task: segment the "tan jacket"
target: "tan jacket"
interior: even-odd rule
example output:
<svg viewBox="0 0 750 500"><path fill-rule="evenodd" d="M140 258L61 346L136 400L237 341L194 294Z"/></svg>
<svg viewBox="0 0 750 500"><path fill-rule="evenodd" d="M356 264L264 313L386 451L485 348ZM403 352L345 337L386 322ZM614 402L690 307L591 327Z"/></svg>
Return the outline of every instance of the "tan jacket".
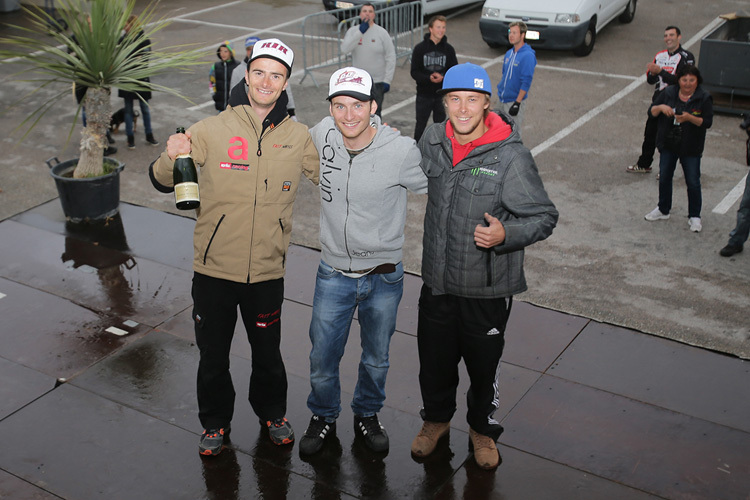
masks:
<svg viewBox="0 0 750 500"><path fill-rule="evenodd" d="M262 123L249 105L230 106L217 116L207 118L190 127L192 138L192 156L199 170L200 208L196 210L197 218L194 234L194 270L205 275L237 282L255 283L284 277L285 259L292 230L292 214L293 204L302 173L317 185L319 174L318 154L306 126L286 117L275 126L267 128L260 138ZM157 182L168 187L173 187L173 163L165 151L152 166L152 175Z"/></svg>

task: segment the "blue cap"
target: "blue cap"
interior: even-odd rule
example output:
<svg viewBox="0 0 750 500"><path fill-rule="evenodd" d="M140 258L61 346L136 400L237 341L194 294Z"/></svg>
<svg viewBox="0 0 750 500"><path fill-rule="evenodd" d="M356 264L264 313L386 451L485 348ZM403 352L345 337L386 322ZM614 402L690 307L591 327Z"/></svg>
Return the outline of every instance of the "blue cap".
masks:
<svg viewBox="0 0 750 500"><path fill-rule="evenodd" d="M492 95L492 85L488 74L485 69L478 65L469 62L452 66L446 73L444 77L442 89L437 92L441 95L453 91L467 91L480 92Z"/></svg>
<svg viewBox="0 0 750 500"><path fill-rule="evenodd" d="M260 38L253 36L246 38L245 43L245 48L247 48L253 46L259 41L260 41Z"/></svg>

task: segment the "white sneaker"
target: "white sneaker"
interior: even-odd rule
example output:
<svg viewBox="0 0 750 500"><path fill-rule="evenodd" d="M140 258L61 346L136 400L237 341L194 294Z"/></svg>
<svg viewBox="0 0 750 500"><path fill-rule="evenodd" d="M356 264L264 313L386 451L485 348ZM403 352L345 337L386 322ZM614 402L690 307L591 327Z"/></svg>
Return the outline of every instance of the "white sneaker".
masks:
<svg viewBox="0 0 750 500"><path fill-rule="evenodd" d="M670 218L670 214L662 214L658 207L644 216L645 220L649 221L666 220Z"/></svg>
<svg viewBox="0 0 750 500"><path fill-rule="evenodd" d="M694 232L700 232L702 228L701 219L700 217L690 217L688 223L689 221L690 230Z"/></svg>

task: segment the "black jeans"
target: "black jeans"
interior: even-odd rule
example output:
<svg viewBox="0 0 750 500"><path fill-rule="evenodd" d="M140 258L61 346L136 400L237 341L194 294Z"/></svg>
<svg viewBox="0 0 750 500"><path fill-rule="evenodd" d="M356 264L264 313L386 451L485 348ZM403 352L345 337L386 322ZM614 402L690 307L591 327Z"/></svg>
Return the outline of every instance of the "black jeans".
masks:
<svg viewBox="0 0 750 500"><path fill-rule="evenodd" d="M239 283L195 273L193 278L192 295L194 301L193 316L197 346L201 350L197 380L197 391L200 421L205 429L224 428L232 421L235 393L229 368L229 355L237 319L238 305L252 350L252 371L249 387L249 400L254 411L262 421L283 417L286 412L287 378L280 350L280 321L284 287L283 278L254 284Z"/></svg>
<svg viewBox="0 0 750 500"><path fill-rule="evenodd" d="M418 330L418 348L420 363L419 381L423 402L422 419L433 422L449 422L456 410L456 395L459 378L458 363L463 358L470 380L470 387L467 393L467 422L474 431L497 440L503 431L502 426L492 417L499 404L497 377L504 345L504 334L513 298L473 299L449 295L433 295L430 288L423 284L419 301Z"/></svg>
<svg viewBox="0 0 750 500"><path fill-rule="evenodd" d="M427 125L430 115L432 114L434 123L439 123L444 121L446 117L442 96L435 94L431 95L423 94L416 94L416 122L414 136L415 141L419 141Z"/></svg>
<svg viewBox="0 0 750 500"><path fill-rule="evenodd" d="M649 114L647 120L644 130L644 137L642 145L642 152L637 162L637 165L642 168L647 168L651 167L656 148L656 144L658 125L658 117L654 117Z"/></svg>

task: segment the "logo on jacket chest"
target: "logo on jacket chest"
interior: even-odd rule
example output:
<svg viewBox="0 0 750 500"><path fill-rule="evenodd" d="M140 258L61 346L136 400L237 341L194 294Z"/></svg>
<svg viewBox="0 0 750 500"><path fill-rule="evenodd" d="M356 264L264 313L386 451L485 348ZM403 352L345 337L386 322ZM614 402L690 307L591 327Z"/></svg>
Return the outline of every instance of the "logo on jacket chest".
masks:
<svg viewBox="0 0 750 500"><path fill-rule="evenodd" d="M248 140L240 136L235 136L230 139L227 151L227 155L230 159L248 161L249 148L249 144ZM275 149L292 149L294 145L288 144L274 144L271 146Z"/></svg>
<svg viewBox="0 0 750 500"><path fill-rule="evenodd" d="M493 177L497 175L497 172L493 170L489 169L485 167L479 167L471 169L471 175L475 176L484 175Z"/></svg>
<svg viewBox="0 0 750 500"><path fill-rule="evenodd" d="M333 201L334 190L332 180L336 173L337 172L341 172L342 168L334 166L334 160L336 156L335 148L331 144L326 143L320 152L320 171L319 186L321 194L321 200L329 203Z"/></svg>

